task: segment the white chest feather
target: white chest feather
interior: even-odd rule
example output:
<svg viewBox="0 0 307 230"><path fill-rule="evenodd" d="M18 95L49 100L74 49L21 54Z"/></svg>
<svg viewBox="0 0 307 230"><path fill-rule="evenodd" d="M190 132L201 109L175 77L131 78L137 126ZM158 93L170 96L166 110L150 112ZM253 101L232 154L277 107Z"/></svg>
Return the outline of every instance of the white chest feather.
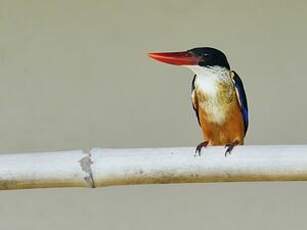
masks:
<svg viewBox="0 0 307 230"><path fill-rule="evenodd" d="M221 124L225 121L228 111L229 107L229 103L226 102L231 98L233 94L233 84L228 70L223 68L218 67L209 69L201 67L193 67L192 69L197 75L195 81L195 92L198 96L198 106L206 112L207 117L206 117L209 121Z"/></svg>

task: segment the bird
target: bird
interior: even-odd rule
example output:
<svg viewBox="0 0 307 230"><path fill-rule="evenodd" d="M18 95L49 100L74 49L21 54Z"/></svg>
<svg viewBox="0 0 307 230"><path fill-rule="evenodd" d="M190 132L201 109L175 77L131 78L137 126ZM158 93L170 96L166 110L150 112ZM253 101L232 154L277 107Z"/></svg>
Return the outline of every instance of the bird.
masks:
<svg viewBox="0 0 307 230"><path fill-rule="evenodd" d="M225 156L230 155L235 146L244 144L244 139L248 130L249 122L248 102L243 83L237 72L231 69L225 54L220 50L210 47L197 47L186 51L174 52L154 52L148 53L149 57L155 60L165 63L188 68L194 72L191 91L192 105L196 115L198 123L201 128L203 137L203 141L196 147L194 156L201 156L202 149L208 146L224 145L226 149Z"/></svg>

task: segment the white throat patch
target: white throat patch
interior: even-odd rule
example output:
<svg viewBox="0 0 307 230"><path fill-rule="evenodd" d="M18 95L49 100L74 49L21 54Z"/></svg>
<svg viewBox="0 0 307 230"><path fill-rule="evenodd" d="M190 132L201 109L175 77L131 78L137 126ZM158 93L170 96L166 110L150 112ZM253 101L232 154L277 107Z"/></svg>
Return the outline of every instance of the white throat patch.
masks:
<svg viewBox="0 0 307 230"><path fill-rule="evenodd" d="M220 84L223 83L230 86L229 91L230 95L233 88L231 85L233 84L231 79L229 70L225 68L216 66L209 68L198 66L185 66L189 68L197 75L194 83L195 85L195 92L199 91L207 97L206 101L198 101L200 107L207 113L208 117L207 117L210 121L222 124L225 120L228 108L227 104L223 103L219 100L219 96L225 96L221 95Z"/></svg>
<svg viewBox="0 0 307 230"><path fill-rule="evenodd" d="M227 82L231 81L230 75L228 69L222 67L216 66L209 68L193 65L191 66L185 66L190 69L197 75L195 83L195 86L201 88L207 94L212 95L212 96L216 94L218 90L218 84L219 82L223 82L227 83Z"/></svg>

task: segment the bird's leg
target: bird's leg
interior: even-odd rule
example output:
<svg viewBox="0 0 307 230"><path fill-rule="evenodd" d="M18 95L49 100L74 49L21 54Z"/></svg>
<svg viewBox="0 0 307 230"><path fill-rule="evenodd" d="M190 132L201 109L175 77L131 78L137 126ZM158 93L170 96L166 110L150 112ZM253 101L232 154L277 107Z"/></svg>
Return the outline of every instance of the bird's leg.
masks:
<svg viewBox="0 0 307 230"><path fill-rule="evenodd" d="M224 147L227 148L225 152L225 157L227 157L227 155L230 155L234 147L239 144L239 140L238 142L237 140L229 144L224 145L226 146Z"/></svg>
<svg viewBox="0 0 307 230"><path fill-rule="evenodd" d="M209 141L206 141L202 142L198 145L197 146L195 150L194 158L196 156L201 156L201 152L202 148L206 148L209 143Z"/></svg>

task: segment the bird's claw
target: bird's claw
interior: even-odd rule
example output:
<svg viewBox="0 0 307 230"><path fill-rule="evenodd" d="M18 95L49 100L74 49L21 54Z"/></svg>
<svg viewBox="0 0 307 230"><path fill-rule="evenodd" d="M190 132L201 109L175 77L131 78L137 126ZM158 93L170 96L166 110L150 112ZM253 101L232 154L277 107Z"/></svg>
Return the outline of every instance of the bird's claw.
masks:
<svg viewBox="0 0 307 230"><path fill-rule="evenodd" d="M225 152L225 157L227 157L227 155L231 155L232 151L236 145L240 144L238 143L240 142L236 141L230 144L226 144L225 147L226 148L227 148Z"/></svg>
<svg viewBox="0 0 307 230"><path fill-rule="evenodd" d="M232 148L231 150L228 146L225 152L225 157L227 157L227 155L231 155Z"/></svg>
<svg viewBox="0 0 307 230"><path fill-rule="evenodd" d="M195 150L194 157L199 156L200 157L201 156L201 152L202 148L206 148L209 142L207 141L205 141L203 142L198 145L197 146Z"/></svg>
<svg viewBox="0 0 307 230"><path fill-rule="evenodd" d="M199 156L201 156L201 147L198 146L200 145L198 145L195 150L194 157Z"/></svg>

